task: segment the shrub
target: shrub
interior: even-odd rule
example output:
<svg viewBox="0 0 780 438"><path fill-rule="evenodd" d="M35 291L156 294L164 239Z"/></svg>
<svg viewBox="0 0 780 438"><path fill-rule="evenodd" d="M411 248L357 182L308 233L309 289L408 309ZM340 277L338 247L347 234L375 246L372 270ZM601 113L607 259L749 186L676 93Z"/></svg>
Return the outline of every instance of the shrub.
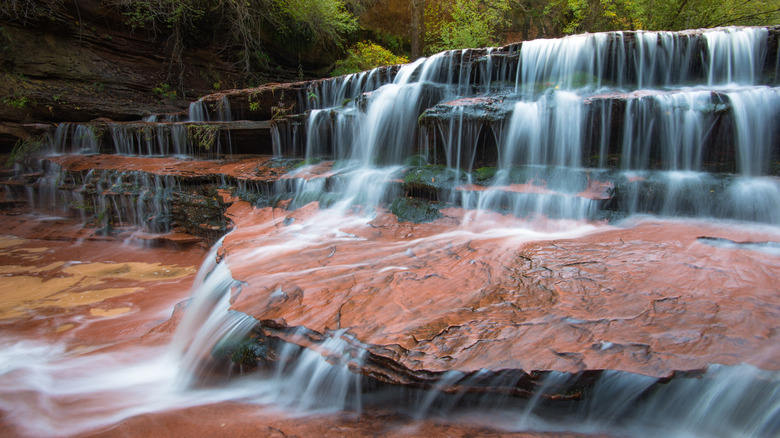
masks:
<svg viewBox="0 0 780 438"><path fill-rule="evenodd" d="M336 76L370 70L380 66L409 63L409 59L403 56L398 56L383 47L371 42L367 41L357 43L348 49L348 53L345 59L337 61L331 75Z"/></svg>

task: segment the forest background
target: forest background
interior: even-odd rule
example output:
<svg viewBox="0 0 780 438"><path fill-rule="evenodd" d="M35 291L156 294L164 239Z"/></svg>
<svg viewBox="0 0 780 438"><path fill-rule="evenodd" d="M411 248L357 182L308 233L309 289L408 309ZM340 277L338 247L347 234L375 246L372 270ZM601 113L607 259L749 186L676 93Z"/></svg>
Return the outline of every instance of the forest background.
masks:
<svg viewBox="0 0 780 438"><path fill-rule="evenodd" d="M0 120L16 122L71 120L86 120L101 115L118 119L135 117L140 102L144 112L169 111L210 92L358 72L382 65L403 63L447 49L494 46L540 38L553 38L575 33L617 30L674 30L735 25L780 25L780 0L147 0L1 0L0 13Z"/></svg>

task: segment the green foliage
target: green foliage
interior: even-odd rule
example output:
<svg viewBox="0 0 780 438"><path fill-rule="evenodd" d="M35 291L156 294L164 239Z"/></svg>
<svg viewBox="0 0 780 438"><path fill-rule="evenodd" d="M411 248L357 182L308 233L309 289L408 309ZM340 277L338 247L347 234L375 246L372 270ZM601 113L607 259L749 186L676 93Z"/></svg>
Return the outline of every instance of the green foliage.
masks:
<svg viewBox="0 0 780 438"><path fill-rule="evenodd" d="M134 28L168 35L175 61L181 64L181 51L183 47L203 42L209 37L213 38L212 42L223 44L236 55L237 65L247 72L267 66L270 60L265 51L266 42L270 39L286 47L299 52L319 45L326 49L338 49L342 47L345 35L358 29L357 19L346 7L355 8L371 0L114 0L102 0L107 4L119 7L127 18L127 24Z"/></svg>
<svg viewBox="0 0 780 438"><path fill-rule="evenodd" d="M332 76L337 76L369 70L381 66L399 64L404 64L409 62L408 58L401 56L397 56L388 50L370 41L366 41L357 43L348 49L347 58L337 61L334 68L331 73Z"/></svg>
<svg viewBox="0 0 780 438"><path fill-rule="evenodd" d="M259 97L257 93L251 93L252 94L249 94L247 100L248 98L249 107L250 111L254 112L259 110L260 108L260 102L256 100Z"/></svg>
<svg viewBox="0 0 780 438"><path fill-rule="evenodd" d="M42 147L45 142L45 136L35 136L33 137L27 137L19 139L14 146L5 164L6 167L10 168L16 163L21 161L37 153Z"/></svg>
<svg viewBox="0 0 780 438"><path fill-rule="evenodd" d="M715 27L731 25L767 25L776 24L780 18L780 0L596 0L554 0L544 5L544 14L553 27L566 34L630 29L663 30L678 30Z"/></svg>
<svg viewBox="0 0 780 438"><path fill-rule="evenodd" d="M176 91L172 89L170 85L166 83L159 83L152 89L152 93L162 98L170 98L172 99L177 97Z"/></svg>
<svg viewBox="0 0 780 438"><path fill-rule="evenodd" d="M545 7L544 12L550 19L555 27L559 28L563 33L570 34L582 32L593 32L633 28L635 9L635 2L631 0L555 0L548 3Z"/></svg>
<svg viewBox="0 0 780 438"><path fill-rule="evenodd" d="M429 49L439 51L463 48L485 47L500 44L498 31L508 23L503 15L512 8L513 0L498 0L494 1L478 0L447 0L438 4L441 9L449 12L449 17L439 14L437 18L429 18L426 23L428 27L428 41Z"/></svg>
<svg viewBox="0 0 780 438"><path fill-rule="evenodd" d="M192 145L200 149L208 151L215 145L218 137L219 126L199 123L197 124L191 124L187 125L187 131L188 137Z"/></svg>
<svg viewBox="0 0 780 438"><path fill-rule="evenodd" d="M273 17L272 22L280 39L295 46L299 49L306 49L316 42L329 42L331 46L342 47L344 40L343 35L358 29L357 19L347 11L343 0L268 0L264 2L269 4Z"/></svg>
<svg viewBox="0 0 780 438"><path fill-rule="evenodd" d="M6 105L16 109L21 109L25 108L29 104L34 102L26 96L19 94L15 94L6 98L2 101Z"/></svg>
<svg viewBox="0 0 780 438"><path fill-rule="evenodd" d="M25 24L32 22L36 22L43 18L51 18L63 9L63 0L3 0L0 4L0 17Z"/></svg>
<svg viewBox="0 0 780 438"><path fill-rule="evenodd" d="M684 1L674 0L642 0L637 2L635 10L636 14L637 27L652 30L680 30L692 28L713 27L732 25L770 25L780 23L780 0L688 0Z"/></svg>

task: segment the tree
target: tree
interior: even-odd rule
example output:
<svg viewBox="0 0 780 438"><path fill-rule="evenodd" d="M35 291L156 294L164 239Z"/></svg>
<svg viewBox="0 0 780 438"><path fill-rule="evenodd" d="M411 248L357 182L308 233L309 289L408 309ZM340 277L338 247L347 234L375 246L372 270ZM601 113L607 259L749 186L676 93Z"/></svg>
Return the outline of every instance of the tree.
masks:
<svg viewBox="0 0 780 438"><path fill-rule="evenodd" d="M636 17L639 27L650 30L677 30L726 26L731 25L770 25L780 23L780 0L640 0L636 6Z"/></svg>
<svg viewBox="0 0 780 438"><path fill-rule="evenodd" d="M425 35L425 0L411 0L411 56L412 60L420 58L423 54Z"/></svg>
<svg viewBox="0 0 780 438"><path fill-rule="evenodd" d="M508 23L504 13L509 11L515 0L497 0L493 1L481 0L446 0L438 3L438 7L427 12L429 34L428 43L431 50L438 51L471 47L484 47L500 44L499 32L502 27Z"/></svg>
<svg viewBox="0 0 780 438"><path fill-rule="evenodd" d="M178 66L180 84L182 84L183 67L182 52L184 48L208 43L222 46L233 55L237 66L247 73L266 67L269 59L266 48L271 45L297 54L300 61L301 53L316 47L333 52L342 51L346 36L359 28L356 17L348 8L355 10L375 0L102 0L107 4L119 8L127 18L127 23L134 28L167 37L171 68L169 74Z"/></svg>

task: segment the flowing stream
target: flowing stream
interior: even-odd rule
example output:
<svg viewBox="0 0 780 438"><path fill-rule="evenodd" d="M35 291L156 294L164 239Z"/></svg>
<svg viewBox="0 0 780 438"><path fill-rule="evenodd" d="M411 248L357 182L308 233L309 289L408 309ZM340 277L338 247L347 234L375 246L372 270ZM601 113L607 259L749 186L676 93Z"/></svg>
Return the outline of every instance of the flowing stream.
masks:
<svg viewBox="0 0 780 438"><path fill-rule="evenodd" d="M502 353L483 354L494 366L461 365L457 351L402 349L404 319L423 311L444 320L470 306L456 297L467 287L487 288L516 257L516 251L542 241L552 246L581 241L597 261L609 262L608 245L651 242L637 250L636 260L659 262L693 250L711 254L679 263L718 273L704 285L677 279L657 283L676 290L675 300L726 284L756 293L739 299L772 313L777 307L778 283L766 284L780 265L780 93L776 28L728 28L695 32L626 32L579 35L555 40L537 40L503 48L444 52L389 71L381 69L312 84L296 104L302 117L277 119L270 129L276 160L303 159L302 164L263 189L243 182L239 190L283 203L232 212L235 229L213 246L194 279L188 303L167 345L128 344L82 351L64 343L0 335L0 409L18 433L33 436L70 436L102 430L137 416L232 401L294 416L355 414L383 408L412 424L431 420L511 432L566 433L624 436L777 436L780 432L780 384L777 329L741 313L732 320L754 330L761 347L721 354L724 364L706 359L665 378L621 364L569 371L574 355L559 354L529 384L519 367L504 365ZM64 181L63 168L50 162L28 197L33 211L52 215L79 204L107 214L98 224L108 228L109 216L152 233L169 233L174 193L183 188L180 179L137 171L87 172L82 180ZM173 157L190 160L228 156L234 151L230 138L218 134L205 156L193 147L197 123L232 123L231 103L225 99L216 112L196 101L185 118L147 119L143 128L120 124L106 128L112 138L99 139L87 125L61 124L50 140L51 155L93 155L110 143L111 153L128 157ZM337 325L331 321L330 299L323 299L321 315L289 303L319 299L332 288L339 294L370 292L387 300L358 317L339 306ZM568 336L553 329L557 317L569 328L588 325L587 317L544 310L545 302L522 301L536 316L506 326L551 324L546 342L553 344ZM393 288L417 274L453 278L426 306L416 307L415 294L392 296ZM592 350L624 351L636 361L650 346L588 337ZM657 342L677 345L702 338L710 326L668 329ZM403 227L388 213L409 200L422 206L423 223ZM378 333L390 338L401 360L384 370L373 342ZM731 307L689 307L679 312L726 314ZM437 329L445 334L479 323L467 320ZM706 343L740 344L720 331ZM735 274L717 278L729 264L720 257L733 257ZM602 317L606 325L643 317ZM691 352L681 347L664 360L673 361ZM672 297L651 302L656 313ZM423 357L440 354L429 371ZM648 229L668 231L652 238L642 234ZM248 363L238 355L248 348L253 357ZM378 304L354 299L353 308ZM87 200L86 187L98 194Z"/></svg>

